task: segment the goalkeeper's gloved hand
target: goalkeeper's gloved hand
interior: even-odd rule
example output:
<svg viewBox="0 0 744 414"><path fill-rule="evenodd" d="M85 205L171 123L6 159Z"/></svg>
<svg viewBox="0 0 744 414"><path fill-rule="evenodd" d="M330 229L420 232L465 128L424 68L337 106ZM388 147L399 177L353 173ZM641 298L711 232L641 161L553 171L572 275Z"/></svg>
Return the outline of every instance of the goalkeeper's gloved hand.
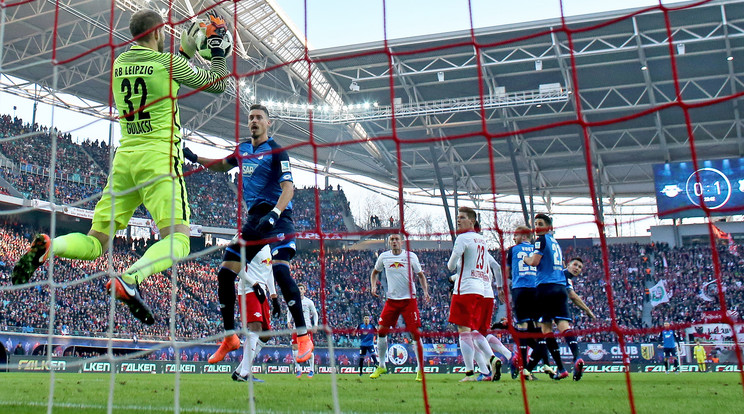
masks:
<svg viewBox="0 0 744 414"><path fill-rule="evenodd" d="M198 163L198 156L192 152L189 148L185 147L184 146L183 152L186 159L194 163Z"/></svg>
<svg viewBox="0 0 744 414"><path fill-rule="evenodd" d="M195 55L197 47L196 42L196 36L199 31L200 27L198 23L192 22L188 29L184 29L181 33L180 44L179 49L179 53L187 59L191 59Z"/></svg>
<svg viewBox="0 0 744 414"><path fill-rule="evenodd" d="M258 282L252 286L255 295L259 302L259 303L263 303L266 299L266 295L265 292Z"/></svg>
<svg viewBox="0 0 744 414"><path fill-rule="evenodd" d="M211 11L208 14L210 22L206 27L207 44L209 47L213 57L218 56L225 57L232 48L232 44L230 39L227 35L227 26L225 20L215 13Z"/></svg>
<svg viewBox="0 0 744 414"><path fill-rule="evenodd" d="M257 226L257 231L262 234L267 233L272 230L279 218L280 214L279 209L275 207L273 210L261 218Z"/></svg>
<svg viewBox="0 0 744 414"><path fill-rule="evenodd" d="M281 316L282 310L281 312L281 307L279 301L277 297L273 297L272 299L271 297L272 307L272 316L277 317L277 318Z"/></svg>

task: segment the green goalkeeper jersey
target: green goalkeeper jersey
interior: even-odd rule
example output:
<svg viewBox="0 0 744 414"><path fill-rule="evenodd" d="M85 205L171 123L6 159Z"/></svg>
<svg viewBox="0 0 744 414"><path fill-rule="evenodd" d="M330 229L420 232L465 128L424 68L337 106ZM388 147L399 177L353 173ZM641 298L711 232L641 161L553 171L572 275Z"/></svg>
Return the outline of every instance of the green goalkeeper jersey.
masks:
<svg viewBox="0 0 744 414"><path fill-rule="evenodd" d="M210 71L190 66L184 57L168 53L161 53L149 48L136 45L116 58L113 68L113 94L118 111L122 137L118 151L153 151L170 155L172 143L174 155L180 152L181 126L177 98L179 88L181 84L196 89L204 87L204 91L215 93L223 92L226 84L224 77L229 74L224 57L213 57Z"/></svg>

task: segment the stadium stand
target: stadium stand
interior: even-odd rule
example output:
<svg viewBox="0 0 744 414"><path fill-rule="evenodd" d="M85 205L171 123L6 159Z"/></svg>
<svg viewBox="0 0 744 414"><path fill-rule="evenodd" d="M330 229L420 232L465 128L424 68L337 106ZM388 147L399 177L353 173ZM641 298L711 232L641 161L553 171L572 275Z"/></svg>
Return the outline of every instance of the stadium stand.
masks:
<svg viewBox="0 0 744 414"><path fill-rule="evenodd" d="M6 180L27 199L48 200L49 178L49 165L51 158L51 136L47 127L25 123L20 118L2 114L0 118L0 177ZM57 165L55 179L55 199L57 203L72 204L100 193L106 182L110 150L107 144L86 140L79 144L73 141L72 135L56 132L58 138ZM213 227L236 228L237 174L231 179L229 175L198 169L188 163L184 169L192 215L192 223ZM350 216L349 204L343 190L330 188L320 190L322 230L328 232L348 231L343 216ZM315 194L313 188L297 189L295 197L295 218L297 231L315 231ZM21 140L3 139L31 132L40 132L40 134ZM93 209L97 196L77 207ZM147 217L146 211L140 206L134 217ZM3 194L9 194L8 189L1 189Z"/></svg>
<svg viewBox="0 0 744 414"><path fill-rule="evenodd" d="M700 319L704 311L718 309L717 303L701 301L696 295L700 285L711 278L710 250L704 245L671 249L664 245L641 246L637 244L611 245L610 266L620 327L642 328L641 315L644 297L644 278L641 274L640 247L656 252L657 277L669 280L671 303L655 308L652 323L657 326L665 321L686 322ZM378 251L333 250L326 253L326 309L330 325L344 333L335 335L336 346L358 346L358 338L350 331L364 315L379 316L382 302L368 293L368 278ZM176 336L180 339L195 339L217 333L220 329L214 270L219 264L220 256L215 253L179 265L177 280L180 288L177 295ZM58 333L103 337L107 334L108 296L104 293L105 276L88 282L57 290L56 329ZM584 257L586 271L575 283L576 290L597 315L597 321L591 321L575 307L573 311L578 329L607 328L610 322L599 247L567 249L567 255ZM3 311L0 315L0 327L5 330L28 332L43 332L47 329L49 292L46 286L4 293L2 302ZM117 312L114 330L116 336L161 339L168 338L171 275L170 271L148 278L142 286L146 300L161 319L150 328L136 322L128 312ZM453 331L447 321L449 294L445 264L449 251L417 251L430 283L432 302L420 304L422 329L430 334ZM0 283L8 284L12 265L24 250L35 229L5 222L0 228ZM718 251L727 267L723 272L729 309L740 309L744 300L744 286L742 282L743 259L732 255L722 245ZM300 251L293 263L295 277L309 286L307 296L321 307L319 251ZM78 279L106 269L107 259L87 262L56 259L54 280L65 281ZM113 265L114 271L121 271L147 247L143 241L116 238ZM584 335L585 342L615 341L614 334L604 332ZM286 308L282 317L272 321L273 326L285 327ZM438 342L454 343L454 336L437 337ZM635 335L627 338L634 341L648 340L648 337ZM39 270L35 281L46 277L45 271ZM285 343L287 338L274 338L271 343ZM325 344L325 338L318 337L318 344ZM500 252L491 252L497 258Z"/></svg>

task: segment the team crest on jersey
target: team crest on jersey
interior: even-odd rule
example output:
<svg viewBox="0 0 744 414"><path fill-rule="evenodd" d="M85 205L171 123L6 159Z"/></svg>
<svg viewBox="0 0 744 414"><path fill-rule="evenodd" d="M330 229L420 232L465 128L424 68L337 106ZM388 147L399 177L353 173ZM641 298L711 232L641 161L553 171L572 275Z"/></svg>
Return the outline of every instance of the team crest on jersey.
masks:
<svg viewBox="0 0 744 414"><path fill-rule="evenodd" d="M641 347L641 354L642 358L646 360L650 360L654 357L655 353L654 345L652 344L642 344Z"/></svg>
<svg viewBox="0 0 744 414"><path fill-rule="evenodd" d="M408 359L408 353L405 347L399 344L394 344L388 349L387 354L388 359L395 365L401 365L405 363Z"/></svg>
<svg viewBox="0 0 744 414"><path fill-rule="evenodd" d="M393 268L401 268L406 266L403 263L399 262L394 262L388 267Z"/></svg>
<svg viewBox="0 0 744 414"><path fill-rule="evenodd" d="M288 161L281 161L280 164L282 173L291 171L290 170L290 162Z"/></svg>
<svg viewBox="0 0 744 414"><path fill-rule="evenodd" d="M541 247L541 242L539 241L535 243L535 250L539 250Z"/></svg>

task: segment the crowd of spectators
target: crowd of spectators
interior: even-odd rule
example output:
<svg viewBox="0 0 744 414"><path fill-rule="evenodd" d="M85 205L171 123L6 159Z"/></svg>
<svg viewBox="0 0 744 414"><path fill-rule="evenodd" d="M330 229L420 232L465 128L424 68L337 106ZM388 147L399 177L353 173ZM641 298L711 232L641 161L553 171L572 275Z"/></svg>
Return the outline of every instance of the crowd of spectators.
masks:
<svg viewBox="0 0 744 414"><path fill-rule="evenodd" d="M16 117L12 118L8 115L2 115L0 119L0 151L11 161L20 165L33 165L48 168L52 160L52 138L56 135L57 147L55 164L58 174L77 174L81 176L98 176L105 180L106 174L104 169L99 165L85 152L81 146L73 142L71 134L58 131L55 127L51 130L47 127L36 124L24 123L22 119ZM30 134L22 139L11 139L21 134Z"/></svg>
<svg viewBox="0 0 744 414"><path fill-rule="evenodd" d="M661 280L665 280L670 299L669 303L664 303L652 308L650 325L656 327L662 326L664 322L685 323L702 320L705 312L721 310L717 300L711 302L701 299L698 295L703 284L715 278L711 250L707 243L671 249L667 244L640 245L636 244L609 245L609 272L615 313L618 325L623 328L634 329L644 328L643 317L644 295L646 288ZM611 322L606 280L603 268L601 250L597 247L587 248L569 249L563 254L567 258L578 256L584 259L584 273L574 281L575 289L598 317L594 322L575 307L573 314L580 329L609 329ZM728 309L742 310L744 306L744 259L732 254L724 244L718 244L717 251L721 265L721 275ZM617 336L607 331L585 336L592 341L617 341ZM638 334L627 336L626 340L641 340L645 335ZM643 255L653 258L653 263L645 264L642 259ZM653 268L653 272L647 273L646 268Z"/></svg>
<svg viewBox="0 0 744 414"><path fill-rule="evenodd" d="M220 262L220 252L215 252L178 265L175 278L170 270L150 277L142 285L144 297L159 318L155 325L149 327L139 323L121 306L117 307L113 331L123 337L164 338L194 339L219 334L221 329L215 272ZM292 265L294 278L308 286L307 296L316 303L321 314L327 315L328 325L335 329L334 340L337 346L358 346L358 337L353 331L364 316L378 317L385 299L369 294L369 274L379 253L374 251L336 250L322 254L318 251L299 251ZM108 276L104 273L110 263L114 271L121 271L137 259L149 243L117 237L112 262L106 257L90 262L55 259L53 276L58 283L90 278L87 282L62 287L55 290L55 328L58 332L76 335L104 336L108 330L108 312L110 299L103 286ZM710 247L696 246L671 249L665 246L645 246L655 251L656 278L667 280L671 296L670 303L654 307L652 325L657 327L666 322L680 323L700 321L703 312L718 309L718 303L702 301L697 295L700 285L713 277ZM638 245L616 245L610 247L609 267L616 319L619 326L631 329L643 329L642 314L644 304L645 278ZM617 341L612 331L607 290L600 249L594 248L566 249L566 257L579 256L584 259L585 272L575 280L575 288L598 317L592 322L578 308L573 308L577 329L596 329L600 332L584 334L582 340L588 342ZM417 251L430 285L431 301L419 303L423 331L438 343L455 343L454 329L448 322L449 285L445 266L449 251ZM29 289L1 292L0 328L35 332L48 330L50 291L46 283ZM34 231L27 227L6 223L0 227L0 285L8 286L12 266L25 249ZM728 309L740 309L744 296L743 276L744 262L722 247L719 251ZM175 300L175 336L169 332L169 315L171 307L171 287L174 279L178 282ZM626 336L627 341L648 340L644 334L636 333ZM49 277L42 267L33 280L42 281ZM283 317L271 323L280 329L286 326ZM285 343L287 338L276 338L270 343ZM318 335L318 344L325 344L325 335ZM493 252L494 257L500 257L500 252Z"/></svg>
<svg viewBox="0 0 744 414"><path fill-rule="evenodd" d="M3 114L0 118L0 151L13 165L0 165L0 176L6 180L27 199L49 200L49 181L51 157L51 143L52 133L57 135L57 151L55 175L55 204L73 204L77 207L90 209L94 207L106 182L111 147L103 142L86 140L81 143L72 142L72 135L55 130L49 131L47 127L25 123L19 118ZM229 175L196 168L192 163L183 167L192 215L192 223L207 226L229 228L237 228L237 188ZM349 204L340 186L334 191L331 187L320 190L320 214L322 218L322 230L326 232L340 232L348 231L343 219L345 215L350 216ZM297 231L315 231L315 192L313 188L296 190L293 203ZM135 212L134 217L147 217L146 211L141 207ZM40 133L19 139L12 139L19 135L34 132ZM11 194L7 189L0 187L1 194ZM88 197L92 198L85 202L80 202Z"/></svg>
<svg viewBox="0 0 744 414"><path fill-rule="evenodd" d="M316 203L315 194L317 189L320 203L321 230L325 232L343 232L348 231L344 221L344 216L351 216L349 203L343 191L339 185L336 191L331 185L324 189L313 187L296 190L293 200L293 211L295 224L297 231L316 231Z"/></svg>

